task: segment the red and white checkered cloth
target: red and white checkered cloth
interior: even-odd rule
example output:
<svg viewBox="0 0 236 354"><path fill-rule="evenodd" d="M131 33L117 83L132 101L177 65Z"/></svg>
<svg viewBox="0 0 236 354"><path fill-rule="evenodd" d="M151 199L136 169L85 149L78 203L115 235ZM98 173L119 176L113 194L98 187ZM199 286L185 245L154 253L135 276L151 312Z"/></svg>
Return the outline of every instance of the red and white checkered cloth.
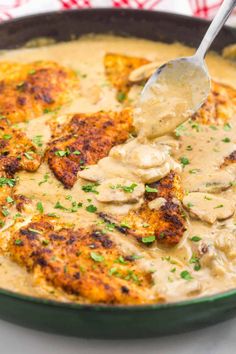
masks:
<svg viewBox="0 0 236 354"><path fill-rule="evenodd" d="M0 0L0 21L8 20L12 18L30 14L55 10L82 9L82 8L103 7L132 8L165 11L184 14L193 16L197 16L205 18L212 18L215 14L223 0ZM230 18L230 23L236 25L236 13Z"/></svg>

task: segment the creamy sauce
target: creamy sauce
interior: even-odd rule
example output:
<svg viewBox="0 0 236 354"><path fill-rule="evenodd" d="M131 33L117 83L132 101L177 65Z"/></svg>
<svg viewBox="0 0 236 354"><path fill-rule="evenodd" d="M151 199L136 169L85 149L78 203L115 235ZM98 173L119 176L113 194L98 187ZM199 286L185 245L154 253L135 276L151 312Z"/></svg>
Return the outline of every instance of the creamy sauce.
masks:
<svg viewBox="0 0 236 354"><path fill-rule="evenodd" d="M171 132L180 124L187 120L201 105L208 95L210 88L209 79L206 72L201 67L199 62L195 60L186 60L182 59L167 63L156 77L152 77L150 81L140 97L134 118L134 123L140 139L149 139L164 135Z"/></svg>
<svg viewBox="0 0 236 354"><path fill-rule="evenodd" d="M147 142L133 137L128 143L113 149L107 158L103 159L96 165L80 173L80 177L72 189L68 191L54 177L44 161L36 173L20 172L16 192L27 196L32 200L23 216L23 222L28 223L36 209L37 202L42 201L45 213L56 213L62 221L78 226L86 226L101 222L95 215L86 211L86 207L91 204L104 211L126 213L132 208L139 208L142 198L145 183L159 180L172 169L180 170L186 192L215 193L217 197L222 198L234 204L236 200L236 190L232 185L235 180L234 167L219 169L225 157L235 150L236 127L232 116L230 131L225 131L223 126L213 130L209 127L199 125L197 130L190 121L183 124L183 135L177 139L172 135L159 138ZM138 262L141 268L152 271L154 283L153 292L161 293L168 302L190 297L207 295L236 287L236 229L234 217L229 212L226 221L217 221L212 224L188 216L188 225L186 233L178 246L168 250L162 247L153 248L145 252L134 242L128 242L124 236L115 232L110 234L125 253L134 252L143 256ZM91 36L67 43L63 43L37 49L23 49L1 53L0 60L14 60L20 62L28 62L36 60L54 60L75 70L80 78L80 93L60 111L59 121L66 120L66 113L91 112L102 110L119 110L121 106L116 99L116 91L110 87L104 74L103 58L106 51L143 57L161 64L174 58L193 54L193 50L179 44L171 44L157 43L145 40L117 38L110 36ZM0 286L23 293L68 301L68 296L46 285L38 284L31 274L26 273L24 269L11 262L5 257L1 255L0 278ZM212 78L236 87L236 75L235 64L222 58L215 54L209 54L207 60ZM32 138L36 135L42 135L43 149L50 138L50 129L47 121L52 118L49 114L19 126ZM104 188L99 199L96 194L84 192L81 188L87 180L100 182L100 188ZM128 197L120 188L109 188L120 184L130 187L133 183L138 185ZM128 95L135 105L141 88L135 85ZM165 201L157 199L150 204L151 209L159 208ZM84 205L74 212L70 212L73 200ZM196 255L199 251L202 255L201 269L195 270L198 266ZM154 132L152 127L150 132L144 133L150 137L158 136L164 133ZM2 246L9 235L7 228L2 233ZM183 271L188 271L192 279L187 280L181 275ZM190 162L180 167L183 156ZM58 202L68 210L54 208ZM221 141L226 137L231 140L227 143ZM120 200L111 201L111 195ZM15 211L9 217L9 224ZM88 55L92 47L93 55ZM217 214L215 219L223 219ZM153 127L157 128L156 122Z"/></svg>

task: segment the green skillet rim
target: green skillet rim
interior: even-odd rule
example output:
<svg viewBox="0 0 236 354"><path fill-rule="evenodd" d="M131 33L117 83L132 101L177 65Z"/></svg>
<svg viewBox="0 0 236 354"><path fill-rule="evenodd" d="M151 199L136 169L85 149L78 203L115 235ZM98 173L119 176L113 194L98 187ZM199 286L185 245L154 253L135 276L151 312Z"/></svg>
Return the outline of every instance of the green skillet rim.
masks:
<svg viewBox="0 0 236 354"><path fill-rule="evenodd" d="M169 308L184 307L195 305L200 305L204 303L215 302L219 300L223 300L235 296L236 301L236 288L226 291L218 293L214 295L205 296L181 301L173 302L161 303L142 305L116 305L88 304L82 304L74 302L65 302L46 298L42 298L19 293L1 288L0 289L0 296L7 296L19 300L30 302L37 304L45 305L64 308L79 310L90 310L111 312L116 311L123 311L127 312L134 311L161 310Z"/></svg>
<svg viewBox="0 0 236 354"><path fill-rule="evenodd" d="M82 304L74 302L65 302L23 294L2 288L0 288L0 296L6 296L13 299L24 301L33 303L41 305L78 310L87 310L111 312L118 311L126 312L135 311L140 311L138 312L146 311L161 310L181 307L185 307L193 305L200 305L205 303L214 302L226 299L235 296L236 299L236 288L215 294L215 295L204 296L187 300L157 304L137 305L118 305L86 304ZM33 18L38 16L41 14L33 14L31 15L26 15L19 18L12 19L4 23L0 24L1 27L3 27L9 23L16 23L21 22L30 17ZM44 16L49 16L57 13L58 15L62 12L58 11L51 11L43 13ZM203 23L207 23L209 21L202 19L198 19L198 21ZM177 17L188 18L188 16L183 15L179 15ZM83 9L82 12L89 12L90 9ZM69 10L66 12L75 12L79 10ZM137 13L143 10L135 10ZM230 26L224 26L230 28ZM104 10L108 8L103 8Z"/></svg>

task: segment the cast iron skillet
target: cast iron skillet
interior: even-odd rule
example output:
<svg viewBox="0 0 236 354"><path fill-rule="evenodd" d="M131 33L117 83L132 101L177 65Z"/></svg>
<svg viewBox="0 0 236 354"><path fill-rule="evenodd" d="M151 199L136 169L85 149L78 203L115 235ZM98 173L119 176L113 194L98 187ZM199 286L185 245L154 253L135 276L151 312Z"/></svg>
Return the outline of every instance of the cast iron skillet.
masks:
<svg viewBox="0 0 236 354"><path fill-rule="evenodd" d="M212 296L169 304L138 306L117 306L83 305L46 300L23 295L0 289L0 315L3 319L29 327L51 332L82 337L105 338L137 338L171 334L188 331L223 321L236 315L236 289ZM85 10L43 14L27 17L1 24L0 29L0 49L6 49L19 47L23 45L29 40L36 37L52 37L58 41L68 41L74 36L78 36L88 33L112 33L124 36L133 36L168 42L179 41L192 46L197 46L208 25L206 21L170 14L147 11L112 9ZM236 30L225 26L214 43L213 49L219 51L225 46L236 42Z"/></svg>

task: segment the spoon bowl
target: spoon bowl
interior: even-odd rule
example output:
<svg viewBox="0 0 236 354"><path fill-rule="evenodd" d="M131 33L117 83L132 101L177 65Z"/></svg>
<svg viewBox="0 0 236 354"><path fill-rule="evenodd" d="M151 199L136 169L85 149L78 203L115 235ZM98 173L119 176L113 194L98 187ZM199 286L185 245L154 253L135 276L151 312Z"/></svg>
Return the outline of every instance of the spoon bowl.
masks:
<svg viewBox="0 0 236 354"><path fill-rule="evenodd" d="M151 76L142 90L138 108L136 112L135 125L139 133L141 138L154 138L171 132L179 125L191 117L202 105L206 100L210 91L210 79L207 67L204 60L207 51L211 44L233 10L236 4L236 0L224 0L218 12L207 31L199 47L194 56L180 58L166 63L157 69Z"/></svg>

